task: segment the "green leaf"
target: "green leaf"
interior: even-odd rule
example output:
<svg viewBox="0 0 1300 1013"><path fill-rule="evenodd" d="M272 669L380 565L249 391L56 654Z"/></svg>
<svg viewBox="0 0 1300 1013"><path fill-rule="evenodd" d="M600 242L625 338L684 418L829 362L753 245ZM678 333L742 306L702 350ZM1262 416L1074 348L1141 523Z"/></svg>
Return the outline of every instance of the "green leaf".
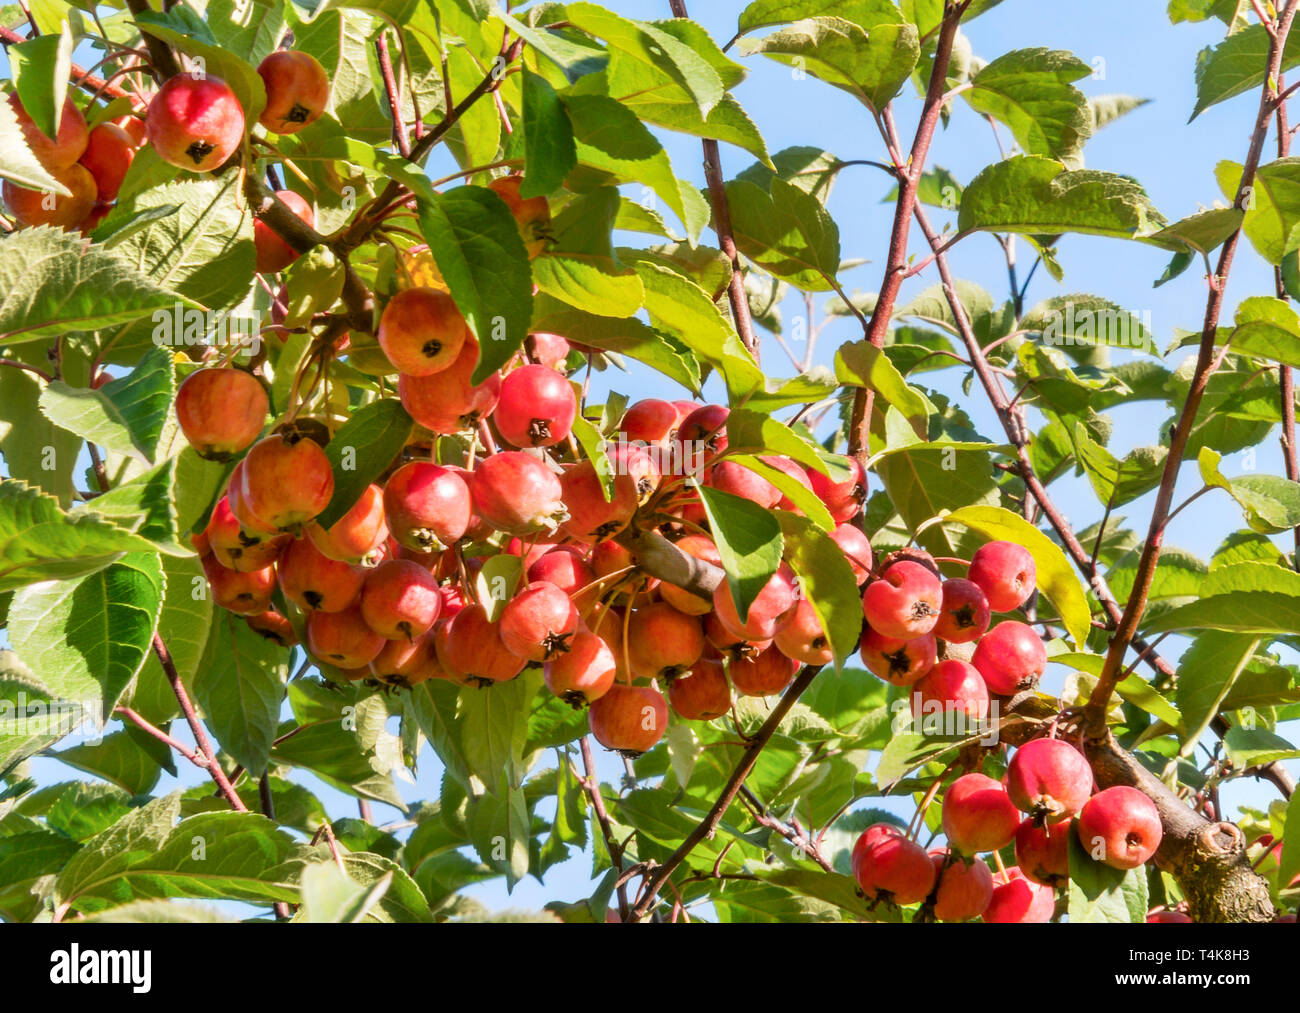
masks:
<svg viewBox="0 0 1300 1013"><path fill-rule="evenodd" d="M470 800L467 816L467 825L472 843L480 858L485 864L506 876L510 889L528 873L529 865L530 820L524 793L521 788L508 786L503 775L494 792L483 794Z"/></svg>
<svg viewBox="0 0 1300 1013"><path fill-rule="evenodd" d="M511 789L521 787L523 776L522 754L527 735L532 698L541 682L537 671L526 671L517 678L485 689L467 688L461 690L457 718L465 745L465 756L470 772L476 776L492 791L503 785Z"/></svg>
<svg viewBox="0 0 1300 1013"><path fill-rule="evenodd" d="M1284 566L1266 562L1247 562L1212 569L1202 585L1200 600L1171 610L1155 618L1146 628L1149 633L1188 629L1209 629L1256 634L1291 633L1300 628L1300 575Z"/></svg>
<svg viewBox="0 0 1300 1013"><path fill-rule="evenodd" d="M738 17L738 34L745 34L762 28L785 24L816 16L832 16L856 23L867 31L877 25L897 22L900 13L897 5L890 0L753 0Z"/></svg>
<svg viewBox="0 0 1300 1013"><path fill-rule="evenodd" d="M1024 547L1035 560L1038 588L1053 604L1074 641L1082 648L1086 643L1091 625L1091 615L1085 591L1064 551L1038 529L1015 513L997 506L971 506L958 509L947 516L946 522L956 523L979 532L990 539L1011 541Z"/></svg>
<svg viewBox="0 0 1300 1013"><path fill-rule="evenodd" d="M1259 166L1249 193L1243 223L1244 231L1259 254L1271 264L1281 265L1286 255L1297 248L1292 236L1300 219L1300 158L1287 157ZM1240 164L1225 160L1216 165L1215 176L1227 200L1237 203L1243 169Z"/></svg>
<svg viewBox="0 0 1300 1013"><path fill-rule="evenodd" d="M312 923L357 923L363 921L369 912L385 895L392 882L391 874L384 875L369 887L357 883L333 861L324 861L304 867L300 881L302 904L299 920Z"/></svg>
<svg viewBox="0 0 1300 1013"><path fill-rule="evenodd" d="M1232 352L1264 359L1300 368L1300 318L1287 302L1273 297L1257 296L1243 300L1236 313L1236 328L1230 331L1223 327L1216 332L1216 345L1223 346L1226 333Z"/></svg>
<svg viewBox="0 0 1300 1013"><path fill-rule="evenodd" d="M157 758L145 749L131 729L106 735L101 742L78 744L52 754L57 760L118 786L129 796L147 796L156 786L161 777L162 768ZM151 737L145 736L146 742L157 743Z"/></svg>
<svg viewBox="0 0 1300 1013"><path fill-rule="evenodd" d="M439 270L470 329L480 343L480 358L472 379L477 384L501 367L523 345L532 313L531 274L527 253L520 232L504 201L493 192L483 187L461 186L418 202L420 227L432 251Z"/></svg>
<svg viewBox="0 0 1300 1013"><path fill-rule="evenodd" d="M1300 750L1288 741L1266 729L1248 729L1237 726L1229 729L1223 739L1228 758L1241 769L1300 758Z"/></svg>
<svg viewBox="0 0 1300 1013"><path fill-rule="evenodd" d="M1249 634L1226 633L1212 630L1199 635L1179 660L1175 700L1182 716L1180 757L1190 756L1213 719L1218 714L1223 701L1259 646L1259 637Z"/></svg>
<svg viewBox="0 0 1300 1013"><path fill-rule="evenodd" d="M334 435L325 449L335 476L334 493L329 505L317 520L325 527L330 526L354 506L367 487L389 468L409 439L413 423L398 399L387 398L374 401L355 410Z"/></svg>
<svg viewBox="0 0 1300 1013"><path fill-rule="evenodd" d="M833 289L841 258L838 227L817 198L776 176L771 176L768 191L744 179L732 180L726 188L735 242L740 251L773 276L784 280L804 291L828 291Z"/></svg>
<svg viewBox="0 0 1300 1013"><path fill-rule="evenodd" d="M800 594L810 601L833 650L836 673L840 672L844 663L858 648L863 623L861 597L853 571L837 543L808 520L785 512L776 514L780 523L787 561L798 577Z"/></svg>
<svg viewBox="0 0 1300 1013"><path fill-rule="evenodd" d="M1266 534L1278 534L1300 525L1300 484L1277 476L1249 474L1231 479L1225 478L1219 469L1221 454L1207 447L1200 451L1198 462L1205 485L1225 489L1242 508L1247 522L1253 530Z"/></svg>
<svg viewBox="0 0 1300 1013"><path fill-rule="evenodd" d="M1272 37L1262 24L1252 24L1226 37L1222 43L1204 50L1199 54L1196 69L1197 98L1191 119L1214 105L1263 86L1267 75ZM1281 68L1284 72L1300 63L1300 39L1290 36L1285 47Z"/></svg>
<svg viewBox="0 0 1300 1013"><path fill-rule="evenodd" d="M82 703L101 721L106 720L117 700L139 670L150 645L161 607L163 579L159 556L142 553L128 555L104 569L75 581L56 581L29 585L16 593L9 613L9 636L42 684L61 698Z"/></svg>
<svg viewBox="0 0 1300 1013"><path fill-rule="evenodd" d="M40 900L37 893L38 879L59 872L79 851L78 842L43 828L0 838L0 916L11 922L30 921L40 909Z"/></svg>
<svg viewBox="0 0 1300 1013"><path fill-rule="evenodd" d="M171 354L160 347L148 352L132 372L97 389L72 387L56 379L41 394L40 407L43 414L62 428L110 450L151 464L175 393L174 370Z"/></svg>
<svg viewBox="0 0 1300 1013"><path fill-rule="evenodd" d="M698 490L723 564L731 594L740 618L745 621L751 604L780 565L784 548L784 541L780 526L774 514L743 498L701 485Z"/></svg>
<svg viewBox="0 0 1300 1013"><path fill-rule="evenodd" d="M546 195L559 189L567 176L577 164L577 151L567 113L558 95L545 78L524 68L522 79L522 112L525 152L525 176L520 188L520 196L525 199Z"/></svg>
<svg viewBox="0 0 1300 1013"><path fill-rule="evenodd" d="M471 766L462 729L457 717L459 695L458 686L444 680L428 680L414 686L403 697L404 713L414 720L451 776L467 794L471 789Z"/></svg>
<svg viewBox="0 0 1300 1013"><path fill-rule="evenodd" d="M1019 233L1031 235L1075 233L1134 239L1162 228L1166 223L1140 186L1128 177L1092 170L1069 170L1059 161L1028 154L996 163L983 170L964 191L957 226L962 233L976 230Z"/></svg>
<svg viewBox="0 0 1300 1013"><path fill-rule="evenodd" d="M70 196L70 191L55 179L30 150L12 107L6 102L0 103L0 178L6 179L24 188L49 192L62 196Z"/></svg>
<svg viewBox="0 0 1300 1013"><path fill-rule="evenodd" d="M1071 923L1121 922L1144 923L1148 906L1148 888L1145 868L1118 870L1094 860L1072 831L1068 836L1070 881L1068 893L1068 910Z"/></svg>
<svg viewBox="0 0 1300 1013"><path fill-rule="evenodd" d="M6 717L0 724L0 776L4 776L19 763L58 741L91 716L83 713L75 706L60 710L53 721L48 716L54 712L50 693L12 650L0 650L0 713Z"/></svg>
<svg viewBox="0 0 1300 1013"><path fill-rule="evenodd" d="M1300 803L1296 803L1294 794L1287 807L1283 838L1284 843L1279 857L1278 880L1279 884L1290 884L1300 871Z"/></svg>
<svg viewBox="0 0 1300 1013"><path fill-rule="evenodd" d="M976 111L994 117L1007 125L1025 153L1053 157L1073 169L1082 168L1082 147L1092 131L1092 116L1085 97L1072 83L1092 75L1092 67L1067 51L1033 48L1009 52L981 68L971 79L972 88L963 95Z"/></svg>
<svg viewBox="0 0 1300 1013"><path fill-rule="evenodd" d="M67 90L74 39L72 33L66 30L57 33L43 34L11 47L7 51L9 57L15 90L24 108L37 128L49 138L57 138Z"/></svg>
<svg viewBox="0 0 1300 1013"><path fill-rule="evenodd" d="M884 352L865 340L842 344L835 355L835 369L837 378L843 384L864 387L877 393L881 398L900 412L921 440L925 440L928 428L929 406L925 398L907 383L906 379Z"/></svg>

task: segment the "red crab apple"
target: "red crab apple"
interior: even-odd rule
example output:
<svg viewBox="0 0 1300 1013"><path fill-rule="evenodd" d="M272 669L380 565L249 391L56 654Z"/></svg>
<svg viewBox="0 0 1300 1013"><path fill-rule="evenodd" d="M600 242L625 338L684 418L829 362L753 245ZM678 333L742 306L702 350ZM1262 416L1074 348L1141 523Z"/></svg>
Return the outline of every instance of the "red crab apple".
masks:
<svg viewBox="0 0 1300 1013"><path fill-rule="evenodd" d="M492 420L505 441L516 447L550 447L562 442L569 436L578 410L577 399L572 385L563 373L546 366L531 364L514 369L503 379L497 407Z"/></svg>
<svg viewBox="0 0 1300 1013"><path fill-rule="evenodd" d="M269 609L276 578L275 566L268 566L260 570L243 572L229 569L221 565L212 554L202 557L201 562L214 602L229 611L245 616L259 614Z"/></svg>
<svg viewBox="0 0 1300 1013"><path fill-rule="evenodd" d="M613 686L616 677L617 663L614 655L603 639L589 632L579 631L573 635L567 651L559 653L546 662L543 670L546 683L551 692L576 709L599 699Z"/></svg>
<svg viewBox="0 0 1300 1013"><path fill-rule="evenodd" d="M805 664L821 666L830 663L833 658L833 651L820 619L809 598L799 598L775 633L774 642L777 649L787 656Z"/></svg>
<svg viewBox="0 0 1300 1013"><path fill-rule="evenodd" d="M598 580L620 576L626 581L634 581L630 589L630 593L641 593L653 591L660 585L659 579L640 572L633 572L635 561L629 549L615 541L605 539L592 546L588 560ZM605 587L612 587L612 580L605 583Z"/></svg>
<svg viewBox="0 0 1300 1013"><path fill-rule="evenodd" d="M57 127L57 137L53 139L40 130L23 106L16 92L11 92L7 100L17 120L28 147L44 168L53 174L68 168L80 159L88 145L88 127L85 118L73 100L70 88L65 97Z"/></svg>
<svg viewBox="0 0 1300 1013"><path fill-rule="evenodd" d="M472 510L470 490L464 479L452 470L424 461L415 461L404 465L391 475L384 487L383 500L390 534L402 546L420 552L440 550L459 541L465 534L470 523Z"/></svg>
<svg viewBox="0 0 1300 1013"><path fill-rule="evenodd" d="M858 863L856 874L859 885L870 900L881 900L902 906L918 903L926 898L933 890L936 880L935 866L923 848L898 832L884 832L865 848Z"/></svg>
<svg viewBox="0 0 1300 1013"><path fill-rule="evenodd" d="M276 562L285 548L288 536L278 536L272 533L252 533L245 531L231 509L228 496L223 496L217 502L212 511L205 533L209 549L221 564L227 568L246 572L261 569Z"/></svg>
<svg viewBox="0 0 1300 1013"><path fill-rule="evenodd" d="M1149 912L1145 920L1146 923L1193 923L1192 919L1185 913L1175 910L1164 909L1162 910ZM1295 915L1290 918L1294 920Z"/></svg>
<svg viewBox="0 0 1300 1013"><path fill-rule="evenodd" d="M861 529L850 523L840 523L831 533L832 540L839 546L853 571L858 586L862 586L870 577L870 573L873 563L873 552L869 541Z"/></svg>
<svg viewBox="0 0 1300 1013"><path fill-rule="evenodd" d="M716 612L711 611L702 617L706 639L713 648L732 661L748 658L754 658L772 646L772 639L749 640L732 632L722 624Z"/></svg>
<svg viewBox="0 0 1300 1013"><path fill-rule="evenodd" d="M677 407L670 402L657 399L646 399L632 404L625 413L620 425L620 431L629 442L642 442L652 446L665 446L675 431L680 417Z"/></svg>
<svg viewBox="0 0 1300 1013"><path fill-rule="evenodd" d="M474 507L485 522L500 531L520 535L556 529L567 517L560 480L543 462L523 452L513 451L490 456L476 466L471 479L470 488Z"/></svg>
<svg viewBox="0 0 1300 1013"><path fill-rule="evenodd" d="M982 861L967 861L960 857L948 861L948 851L934 850L929 853L939 879L934 895L934 915L939 921L950 922L969 921L982 915L992 900L993 880L990 868Z"/></svg>
<svg viewBox="0 0 1300 1013"><path fill-rule="evenodd" d="M273 610L268 611L245 617L245 621L250 628L261 636L278 644L283 647L293 647L299 643L299 639L292 625L286 617Z"/></svg>
<svg viewBox="0 0 1300 1013"><path fill-rule="evenodd" d="M803 468L788 457L767 455L760 458L762 462L777 471L781 472L793 483L800 485L811 494L812 490L811 483ZM783 492L777 504L780 509L786 510L800 516L805 516L803 509L789 497L788 493Z"/></svg>
<svg viewBox="0 0 1300 1013"><path fill-rule="evenodd" d="M705 479L705 484L713 489L743 498L752 502L764 509L771 509L779 503L782 497L781 491L755 471L737 462L724 459L708 469Z"/></svg>
<svg viewBox="0 0 1300 1013"><path fill-rule="evenodd" d="M277 571L280 588L288 599L304 611L339 612L355 604L361 593L365 577L362 571L346 563L332 560L321 553L309 538L293 540L284 553Z"/></svg>
<svg viewBox="0 0 1300 1013"><path fill-rule="evenodd" d="M221 78L208 74L182 73L169 78L158 90L150 103L146 118L146 129L149 141L159 156L167 163L197 173L215 170L228 160L237 150L243 138L245 127L244 111L233 90Z"/></svg>
<svg viewBox="0 0 1300 1013"><path fill-rule="evenodd" d="M1036 567L1032 556L1024 547L1008 541L994 541L981 546L972 557L968 577L982 589L992 610L998 612L1009 612L1021 607L1034 591L1036 580Z"/></svg>
<svg viewBox="0 0 1300 1013"><path fill-rule="evenodd" d="M673 711L686 720L710 721L725 715L730 711L732 699L731 688L721 661L701 660L687 672L671 679L668 684L668 698Z"/></svg>
<svg viewBox="0 0 1300 1013"><path fill-rule="evenodd" d="M795 603L795 587L794 574L788 564L782 562L777 570L760 590L751 603L746 617L742 622L728 581L721 582L715 590L713 598L714 611L721 625L735 636L751 641L769 640L773 638L782 619Z"/></svg>
<svg viewBox="0 0 1300 1013"><path fill-rule="evenodd" d="M1128 870L1141 866L1153 856L1161 843L1163 833L1159 812L1150 798L1136 788L1120 785L1106 789L1091 797L1080 810L1076 826L1080 842L1093 858L1117 869Z"/></svg>
<svg viewBox="0 0 1300 1013"><path fill-rule="evenodd" d="M267 129L281 135L295 133L314 122L322 114L329 100L330 84L322 65L308 53L290 50L279 50L268 55L258 66L257 71L263 80L268 101L258 121Z"/></svg>
<svg viewBox="0 0 1300 1013"><path fill-rule="evenodd" d="M675 445L681 448L682 460L698 467L726 449L728 445L726 429L726 421L729 415L729 409L719 405L704 405L691 410L681 418L674 441Z"/></svg>
<svg viewBox="0 0 1300 1013"><path fill-rule="evenodd" d="M823 502L837 524L847 522L860 511L866 495L866 484L861 466L855 458L846 458L849 476L838 481L813 468L808 468L806 474L813 491Z"/></svg>
<svg viewBox="0 0 1300 1013"><path fill-rule="evenodd" d="M386 685L402 688L409 688L438 676L440 669L436 660L431 634L427 633L414 639L389 639L369 667L374 678Z"/></svg>
<svg viewBox="0 0 1300 1013"><path fill-rule="evenodd" d="M882 635L898 639L912 639L930 633L936 625L940 612L942 592L940 579L924 565L908 560L900 560L887 567L878 579L868 583L863 594L863 611L868 623Z"/></svg>
<svg viewBox="0 0 1300 1013"><path fill-rule="evenodd" d="M536 332L528 335L525 340L525 348L532 361L555 370L562 370L570 352L571 347L567 339L560 335L547 332Z"/></svg>
<svg viewBox="0 0 1300 1013"><path fill-rule="evenodd" d="M584 607L591 599L592 591L587 591L585 597L578 594L588 588L597 577L583 559L582 554L571 547L556 547L543 555L527 569L527 578L530 583L542 581L555 585L572 600L575 607Z"/></svg>
<svg viewBox="0 0 1300 1013"><path fill-rule="evenodd" d="M1017 864L1026 878L1038 884L1053 887L1063 885L1069 880L1069 836L1072 832L1071 824L1067 821L1056 823L1040 823L1032 818L1027 818L1020 824L1015 836L1015 853Z"/></svg>
<svg viewBox="0 0 1300 1013"><path fill-rule="evenodd" d="M259 217L254 220L255 269L260 274L273 274L283 270L299 258L300 253ZM315 213L310 203L296 192L289 190L276 190L275 195L298 218L311 228L315 228Z"/></svg>
<svg viewBox="0 0 1300 1013"><path fill-rule="evenodd" d="M137 144L126 130L111 121L100 124L90 131L86 148L79 160L95 180L98 201L105 203L111 203L116 200L122 183L135 156Z"/></svg>
<svg viewBox="0 0 1300 1013"><path fill-rule="evenodd" d="M915 684L909 699L915 724L919 726L928 721L940 722L938 734L943 734L943 723L947 714L960 714L974 723L981 720L987 715L990 700L983 679L975 667L958 659L946 659L936 663L932 669Z"/></svg>
<svg viewBox="0 0 1300 1013"><path fill-rule="evenodd" d="M181 383L176 396L176 412L179 425L191 446L204 458L224 459L250 446L262 431L270 406L266 391L258 379L248 372L231 368L207 368L194 371Z"/></svg>
<svg viewBox="0 0 1300 1013"><path fill-rule="evenodd" d="M243 462L241 495L249 510L267 524L278 529L295 531L318 516L329 505L334 489L333 470L324 450L310 438L289 433L281 433L264 438L254 445Z"/></svg>
<svg viewBox="0 0 1300 1013"><path fill-rule="evenodd" d="M780 693L792 682L800 664L772 647L751 658L745 657L731 661L729 668L732 684L741 695L761 697Z"/></svg>
<svg viewBox="0 0 1300 1013"><path fill-rule="evenodd" d="M864 632L859 644L860 656L865 667L883 681L899 686L909 686L921 679L934 667L937 659L937 645L933 634L907 640L885 637L869 627Z"/></svg>
<svg viewBox="0 0 1300 1013"><path fill-rule="evenodd" d="M935 636L949 643L967 643L975 641L984 635L990 624L990 608L985 595L978 585L969 580L957 578L943 581L940 614L934 630Z"/></svg>
<svg viewBox="0 0 1300 1013"><path fill-rule="evenodd" d="M495 372L477 386L470 381L479 359L479 344L470 336L464 342L454 362L439 372L423 376L399 375L399 393L403 406L417 423L436 434L449 435L471 428L490 415L497 405L501 384L501 377Z"/></svg>
<svg viewBox="0 0 1300 1013"><path fill-rule="evenodd" d="M634 758L654 747L666 730L668 721L668 705L662 694L655 688L632 686L615 683L607 692L591 703L588 713L590 731L602 745L627 757Z"/></svg>
<svg viewBox="0 0 1300 1013"><path fill-rule="evenodd" d="M378 552L390 535L385 514L382 487L372 483L363 490L356 503L341 517L326 528L319 523L313 523L307 530L308 535L319 550L330 559L357 564L373 562Z"/></svg>
<svg viewBox="0 0 1300 1013"><path fill-rule="evenodd" d="M680 587L665 582L660 585L659 593L662 599L681 611L693 615L702 616L714 610L711 598L704 598ZM675 547L684 554L721 568L721 558L715 544L709 537L699 534L687 534L675 543Z"/></svg>
<svg viewBox="0 0 1300 1013"><path fill-rule="evenodd" d="M600 477L592 461L584 460L566 469L560 478L563 499L569 515L563 526L564 533L581 542L593 542L610 538L624 529L631 520L636 511L658 484L660 476L657 467L644 449L632 444L619 444L609 449L608 459L614 474L612 497L606 501Z"/></svg>
<svg viewBox="0 0 1300 1013"><path fill-rule="evenodd" d="M506 604L500 619L500 636L506 647L517 655L533 662L546 662L570 650L571 640L579 629L579 615L568 595L555 585L544 581L527 584Z"/></svg>
<svg viewBox="0 0 1300 1013"><path fill-rule="evenodd" d="M703 654L706 642L699 618L679 612L666 602L656 602L647 606L634 609L629 617L628 634L628 662L634 675L644 678L656 678L671 680L692 668Z"/></svg>
<svg viewBox="0 0 1300 1013"><path fill-rule="evenodd" d="M459 681L465 684L484 686L513 679L523 670L526 661L509 650L501 639L499 624L490 621L484 608L477 604L469 604L456 613L447 626L439 630L435 627L435 643L438 659L442 666Z"/></svg>
<svg viewBox="0 0 1300 1013"><path fill-rule="evenodd" d="M1051 921L1055 910L1055 897L1053 888L1035 883L1027 879L1019 868L1013 867L994 876L993 896L982 917L985 923L1046 923Z"/></svg>
<svg viewBox="0 0 1300 1013"><path fill-rule="evenodd" d="M1069 743L1059 739L1039 738L1027 742L1016 751L1009 764L1006 777L1008 794L1019 809L1029 814L1038 822L1056 823L1073 817L1088 800L1092 792L1093 776L1089 763L1080 751Z"/></svg>
<svg viewBox="0 0 1300 1013"><path fill-rule="evenodd" d="M543 195L523 199L520 194L523 177L516 174L495 178L488 186L504 201L516 221L530 258L535 257L547 247L553 238L551 227L551 214L547 200Z"/></svg>
<svg viewBox="0 0 1300 1013"><path fill-rule="evenodd" d="M412 640L429 631L440 613L441 599L437 582L429 571L416 562L394 559L381 563L366 575L360 601L361 613L370 627L387 638Z"/></svg>
<svg viewBox="0 0 1300 1013"><path fill-rule="evenodd" d="M894 837L905 838L906 834L902 828L893 824L885 823L877 823L869 826L859 835L855 842L850 855L850 863L851 873L856 881L859 877L859 871L863 860L872 847L885 840Z"/></svg>
<svg viewBox="0 0 1300 1013"><path fill-rule="evenodd" d="M942 826L951 848L964 854L999 850L1013 842L1021 817L1001 783L981 773L970 773L958 778L947 790L943 801Z"/></svg>
<svg viewBox="0 0 1300 1013"><path fill-rule="evenodd" d="M354 605L340 612L312 612L307 619L307 642L310 652L319 660L340 669L353 669L366 667L377 657L386 644L386 638L371 629L364 619L358 606Z"/></svg>
<svg viewBox="0 0 1300 1013"><path fill-rule="evenodd" d="M2 189L4 203L20 225L33 226L45 225L66 230L79 226L94 209L97 194L94 178L84 166L76 164L50 173L70 194L66 196L50 191L35 190L19 187L6 179Z"/></svg>
<svg viewBox="0 0 1300 1013"><path fill-rule="evenodd" d="M1047 663L1046 649L1040 637L1028 625L1015 621L1004 621L981 638L972 657L972 663L980 671L990 692L1000 696L1010 696L1023 687L1033 684L1042 673Z"/></svg>
<svg viewBox="0 0 1300 1013"><path fill-rule="evenodd" d="M451 296L441 290L425 287L417 287L400 291L389 300L381 316L378 332L378 342L391 363L402 374L415 377L427 376L448 369L457 359L470 333L464 319Z"/></svg>

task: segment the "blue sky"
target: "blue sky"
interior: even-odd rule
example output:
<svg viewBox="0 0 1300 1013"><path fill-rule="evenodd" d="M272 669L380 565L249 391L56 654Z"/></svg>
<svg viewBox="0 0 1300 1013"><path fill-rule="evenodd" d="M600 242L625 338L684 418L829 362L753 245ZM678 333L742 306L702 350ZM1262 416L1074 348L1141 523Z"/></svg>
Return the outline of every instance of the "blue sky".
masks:
<svg viewBox="0 0 1300 1013"><path fill-rule="evenodd" d="M1175 220L1222 199L1212 172L1218 160L1244 158L1257 97L1246 95L1214 108L1189 125L1194 98L1194 66L1198 51L1222 38L1222 24L1169 26L1163 1L1102 0L1071 3L1009 0L966 28L976 54L988 60L1010 50L1034 46L1068 49L1096 68L1098 77L1078 83L1088 96L1127 92L1153 101L1106 128L1086 148L1088 167L1134 175L1168 219ZM1167 345L1175 328L1198 328L1205 304L1205 282L1195 266L1171 285L1153 289L1168 256L1148 246L1084 237L1068 237L1059 247L1066 278L1059 287L1040 270L1028 295L1028 306L1053 294L1095 293L1139 314L1149 312L1159 346ZM793 80L789 69L757 57L742 59L751 74L735 93L765 136L771 152L793 145L819 145L842 159L884 159L882 148L866 110L845 94L811 79ZM848 290L874 291L879 284L893 210L881 200L892 184L878 169L849 168L841 176L829 207L840 228L843 257L872 260L843 278ZM536 908L553 899L575 900L590 893L590 856L580 856L549 871L545 886L529 878L508 897L501 880L467 890L490 906ZM990 130L959 101L952 126L936 136L932 159L966 182L999 155ZM1239 512L1224 496L1206 496L1178 517L1166 542L1208 556L1224 533L1241 525ZM958 276L975 280L1002 299L1007 293L1003 254L991 237L976 235L961 242L950 255ZM1152 442L1166 412L1140 407L1120 410L1111 450L1120 455L1132 446ZM1272 271L1245 246L1232 275L1225 318L1239 299L1272 291ZM692 13L720 43L731 37L744 4L733 0L687 0ZM592 393L599 400L609 386L635 396L681 396L665 382L639 369L628 375L604 373ZM1079 529L1097 519L1100 511L1085 483L1071 478L1053 485L1053 493ZM661 133L680 176L702 184L700 144L696 138ZM436 796L441 768L426 748L416 785L398 785L409 800ZM669 17L667 0L613 0L605 5L631 18ZM855 323L845 320L832 325L821 339L817 360L826 365L838 342L862 337ZM356 815L355 802L304 775L335 817ZM1268 804L1273 789L1251 782L1225 792L1225 803ZM909 89L896 112L901 133L909 140L919 104ZM731 177L753 162L750 154L723 146L723 174ZM1255 466L1262 472L1282 473L1276 438L1269 438ZM71 778L75 772L51 759L34 763L41 781ZM961 398L985 433L996 435L996 422L976 398ZM780 349L768 341L763 351L769 372L786 373L788 365ZM902 298L937 283L933 268L907 283ZM1123 511L1143 529L1151 504L1148 496ZM601 774L616 783L623 766L615 758L601 757ZM958 396L959 370L938 387ZM793 299L784 308L787 324L804 309ZM1193 474L1184 474L1183 495L1200 487ZM396 818L397 812L376 803L378 821ZM184 784L196 783L200 772L182 765ZM1223 469L1229 476L1242 471L1241 462L1227 459ZM444 163L435 156L430 175L440 175ZM898 800L895 810L910 813L910 801Z"/></svg>

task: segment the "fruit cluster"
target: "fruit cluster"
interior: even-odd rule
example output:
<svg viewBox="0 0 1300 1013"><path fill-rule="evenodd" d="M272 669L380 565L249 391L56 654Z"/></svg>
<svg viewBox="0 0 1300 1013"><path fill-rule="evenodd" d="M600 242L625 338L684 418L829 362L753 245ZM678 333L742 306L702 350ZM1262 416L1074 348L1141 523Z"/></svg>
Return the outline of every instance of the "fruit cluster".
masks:
<svg viewBox="0 0 1300 1013"><path fill-rule="evenodd" d="M978 772L964 774L947 786L942 806L942 828L948 848L928 852L895 825L880 823L867 828L856 842L851 861L853 874L867 897L900 905L924 903L935 918L945 921L1048 922L1055 916L1055 889L1067 883L1070 875L1070 837L1072 830L1091 859L1120 870L1136 869L1152 858L1161 843L1162 827L1158 810L1149 797L1135 788L1120 785L1096 792L1092 770L1082 753L1072 744L1057 738L1036 738L1016 749L1002 782ZM1017 865L1005 869L998 851L1012 847ZM976 856L985 852L994 852L998 873Z"/></svg>
<svg viewBox="0 0 1300 1013"><path fill-rule="evenodd" d="M54 138L41 131L14 92L7 99L32 153L51 176L69 192L65 195L25 188L6 180L3 185L3 201L20 226L45 225L90 233L110 212L139 149L148 144L165 163L194 172L216 171L236 154L246 134L245 111L233 89L222 78L202 73L184 73L173 76L124 115L106 118L90 129L85 112L97 113L98 106L83 112L69 94L64 100ZM318 119L329 101L330 84L319 62L306 54L282 49L267 56L258 68L268 99L258 121L268 132L292 134ZM295 252L258 222L258 270L280 270L294 258ZM296 214L310 222L311 207L293 191L283 191L278 194ZM262 246L272 247L284 261L277 266L263 266Z"/></svg>

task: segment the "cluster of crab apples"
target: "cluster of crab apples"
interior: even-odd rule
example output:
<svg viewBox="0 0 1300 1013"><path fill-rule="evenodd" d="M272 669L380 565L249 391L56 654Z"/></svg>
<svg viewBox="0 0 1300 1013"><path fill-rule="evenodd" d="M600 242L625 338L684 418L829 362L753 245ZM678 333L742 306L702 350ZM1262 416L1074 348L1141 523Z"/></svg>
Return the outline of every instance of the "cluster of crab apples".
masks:
<svg viewBox="0 0 1300 1013"><path fill-rule="evenodd" d="M15 92L7 98L33 156L68 193L27 189L7 180L3 184L3 201L19 226L45 225L89 233L109 214L138 151L147 144L167 164L196 173L218 170L236 154L246 133L245 111L235 91L220 77L203 73L180 73L166 80L152 95L132 99L130 111L114 117L108 107L92 105L83 111L68 93L62 105L54 137L41 131ZM330 84L321 64L307 53L281 49L267 56L257 68L268 99L257 121L269 132L287 136L317 120L329 102ZM296 192L284 191L278 194L305 221L311 213L310 207ZM289 247L271 233L259 237L259 270L277 270L288 264L262 267L262 245ZM90 128L87 114L103 119Z"/></svg>

